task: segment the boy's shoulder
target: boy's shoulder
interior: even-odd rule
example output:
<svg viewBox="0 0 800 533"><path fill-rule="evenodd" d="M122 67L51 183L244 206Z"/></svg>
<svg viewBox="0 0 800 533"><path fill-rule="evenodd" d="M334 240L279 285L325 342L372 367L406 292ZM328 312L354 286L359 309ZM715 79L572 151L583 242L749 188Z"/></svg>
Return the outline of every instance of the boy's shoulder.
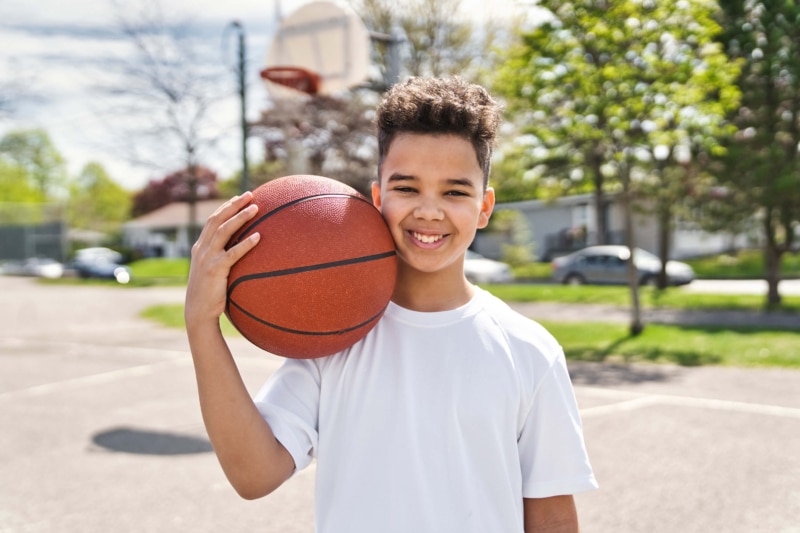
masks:
<svg viewBox="0 0 800 533"><path fill-rule="evenodd" d="M485 290L478 287L476 296L479 300L481 306L497 327L501 329L510 343L516 346L527 346L549 359L557 357L563 353L560 345L550 332L539 323L515 310L509 304Z"/></svg>

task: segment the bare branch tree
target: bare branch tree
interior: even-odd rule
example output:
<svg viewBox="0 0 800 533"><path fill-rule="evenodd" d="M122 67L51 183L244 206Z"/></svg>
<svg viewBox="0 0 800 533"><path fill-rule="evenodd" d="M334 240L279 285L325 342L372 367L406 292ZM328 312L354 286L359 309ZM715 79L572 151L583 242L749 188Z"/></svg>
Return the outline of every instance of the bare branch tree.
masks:
<svg viewBox="0 0 800 533"><path fill-rule="evenodd" d="M197 237L197 224L195 210L197 177L195 171L206 153L218 143L222 129L214 119L215 106L222 102L225 86L221 81L226 72L221 62L208 61L204 55L205 43L199 38L190 18L168 15L157 0L144 0L130 3L113 0L116 14L115 30L131 45L131 54L119 61L117 75L106 87L106 93L116 99L114 114L122 119L113 121L114 132L124 134L121 152L133 164L159 169L163 172L185 167L189 182L190 238Z"/></svg>
<svg viewBox="0 0 800 533"><path fill-rule="evenodd" d="M403 74L414 76L437 76L457 74L463 77L479 81L484 72L490 68L494 57L493 46L498 44L503 28L510 30L509 24L491 20L483 21L480 25L463 16L462 0L413 0L401 3L390 0L350 0L351 6L361 17L369 30L383 34L392 34L397 29L401 30L405 40L402 47ZM374 45L373 62L385 73L388 52L387 43L378 41Z"/></svg>

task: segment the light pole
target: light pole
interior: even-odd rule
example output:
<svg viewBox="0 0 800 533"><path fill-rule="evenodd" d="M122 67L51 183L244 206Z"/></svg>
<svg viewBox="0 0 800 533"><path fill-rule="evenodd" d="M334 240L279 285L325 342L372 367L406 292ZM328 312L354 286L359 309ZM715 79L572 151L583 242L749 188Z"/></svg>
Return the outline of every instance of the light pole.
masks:
<svg viewBox="0 0 800 533"><path fill-rule="evenodd" d="M246 192L249 186L247 146L248 132L248 127L246 117L246 61L245 32L242 24L238 21L233 21L230 25L237 30L238 36L238 64L236 69L238 80L240 102L241 124L240 122L242 141L241 147L242 155L242 166L240 186L240 193Z"/></svg>

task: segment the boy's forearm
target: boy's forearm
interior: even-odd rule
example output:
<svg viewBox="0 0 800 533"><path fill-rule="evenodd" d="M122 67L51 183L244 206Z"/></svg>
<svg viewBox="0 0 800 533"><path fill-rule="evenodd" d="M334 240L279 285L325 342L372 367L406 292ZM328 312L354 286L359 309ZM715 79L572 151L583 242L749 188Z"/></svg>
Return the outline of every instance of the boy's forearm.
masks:
<svg viewBox="0 0 800 533"><path fill-rule="evenodd" d="M523 499L525 533L579 533L579 528L578 518L573 496L568 495L545 498L527 498Z"/></svg>
<svg viewBox="0 0 800 533"><path fill-rule="evenodd" d="M223 470L234 488L243 498L252 499L266 495L282 484L293 472L294 464L290 455L275 438L268 424L259 413L248 392L229 349L222 336L218 322L214 324L197 325L187 324L187 331L194 364L202 415L208 435Z"/></svg>

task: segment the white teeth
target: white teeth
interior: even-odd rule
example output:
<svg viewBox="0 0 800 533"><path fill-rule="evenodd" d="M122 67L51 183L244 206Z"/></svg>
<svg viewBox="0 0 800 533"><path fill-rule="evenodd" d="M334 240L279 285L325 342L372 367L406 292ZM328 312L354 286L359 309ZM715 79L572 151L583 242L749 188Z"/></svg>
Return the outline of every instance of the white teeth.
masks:
<svg viewBox="0 0 800 533"><path fill-rule="evenodd" d="M442 239L442 235L424 235L416 232L412 232L413 236L418 240L422 242L427 244L431 244L436 242Z"/></svg>

